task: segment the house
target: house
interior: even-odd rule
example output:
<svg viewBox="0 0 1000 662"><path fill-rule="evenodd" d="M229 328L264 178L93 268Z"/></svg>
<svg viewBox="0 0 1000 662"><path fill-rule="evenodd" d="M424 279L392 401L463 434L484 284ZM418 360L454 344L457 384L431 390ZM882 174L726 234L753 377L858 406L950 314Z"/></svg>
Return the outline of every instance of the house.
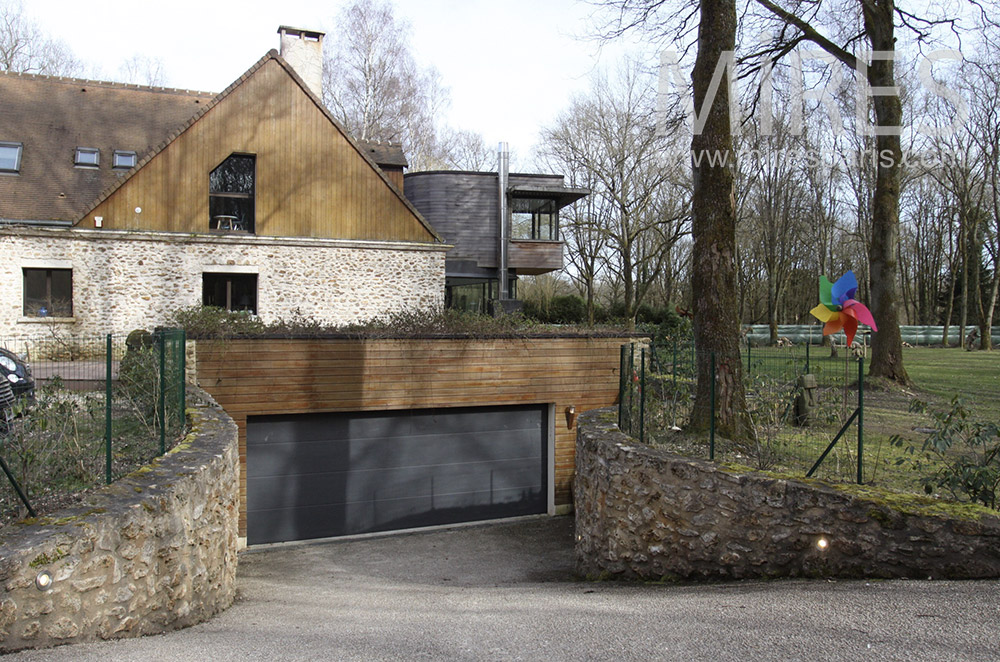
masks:
<svg viewBox="0 0 1000 662"><path fill-rule="evenodd" d="M407 198L453 247L446 256L446 305L453 308L484 312L493 308L496 302L505 309L517 308L517 280L520 275L537 275L561 269L563 265L563 244L559 229L559 210L589 194L589 189L565 187L562 175L509 173L506 145L501 144L498 156L498 172L429 171L408 173L404 176L404 188Z"/></svg>
<svg viewBox="0 0 1000 662"><path fill-rule="evenodd" d="M265 321L302 315L333 324L370 318L390 310L433 308L443 304L446 242L401 192L404 161L399 148L355 142L323 106L319 94L322 33L281 27L282 53L271 51L220 94L0 72L0 316L0 334L39 337L61 331L76 335L145 328L165 323L173 310L203 303L256 313Z"/></svg>

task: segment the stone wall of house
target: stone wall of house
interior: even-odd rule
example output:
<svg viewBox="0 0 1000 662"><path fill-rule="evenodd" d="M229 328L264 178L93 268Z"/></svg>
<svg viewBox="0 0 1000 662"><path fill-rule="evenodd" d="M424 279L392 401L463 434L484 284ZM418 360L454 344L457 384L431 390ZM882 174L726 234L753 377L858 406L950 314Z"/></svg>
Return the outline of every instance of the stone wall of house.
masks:
<svg viewBox="0 0 1000 662"><path fill-rule="evenodd" d="M164 632L198 623L227 608L234 600L237 559L238 485L239 464L236 425L205 393L198 393L189 412L192 433L174 450L141 471L87 497L81 505L38 520L8 526L0 532L0 652ZM39 590L35 579L44 571L54 580L48 590Z"/></svg>
<svg viewBox="0 0 1000 662"><path fill-rule="evenodd" d="M72 336L114 332L118 333L165 324L173 311L202 303L203 273L256 273L258 281L258 314L265 322L300 315L328 323L350 323L393 311L440 307L444 302L445 248L439 245L290 238L221 236L8 226L0 228L0 336L49 337L55 332ZM22 267L72 268L74 317L65 319L24 317Z"/></svg>
<svg viewBox="0 0 1000 662"><path fill-rule="evenodd" d="M990 511L974 506L945 505L920 497L893 499L846 488L842 490L813 481L785 480L754 472L738 473L708 462L686 459L641 445L619 432L606 411L582 414L578 428L575 489L577 571L582 575L644 579L679 579L818 576L855 577L971 578L1000 577L1000 520Z"/></svg>

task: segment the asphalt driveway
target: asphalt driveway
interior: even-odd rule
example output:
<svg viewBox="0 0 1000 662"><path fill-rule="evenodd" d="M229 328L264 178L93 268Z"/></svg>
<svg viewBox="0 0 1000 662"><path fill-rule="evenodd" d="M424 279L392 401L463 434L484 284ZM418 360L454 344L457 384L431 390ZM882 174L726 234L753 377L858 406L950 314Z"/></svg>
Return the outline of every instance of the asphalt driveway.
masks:
<svg viewBox="0 0 1000 662"><path fill-rule="evenodd" d="M698 585L664 585L579 582L573 577L572 518L534 519L386 537L275 548L243 554L239 571L239 598L231 609L209 622L168 635L19 653L4 659L113 662L119 660L574 660L706 660L711 662L773 660L1000 660L1000 582L847 581L785 581Z"/></svg>

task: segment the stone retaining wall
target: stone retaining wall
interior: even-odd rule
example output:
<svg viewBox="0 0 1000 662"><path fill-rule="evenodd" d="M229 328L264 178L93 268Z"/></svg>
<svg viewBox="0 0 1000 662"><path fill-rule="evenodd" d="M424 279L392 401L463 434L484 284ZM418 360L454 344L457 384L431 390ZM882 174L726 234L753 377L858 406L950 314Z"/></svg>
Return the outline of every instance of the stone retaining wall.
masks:
<svg viewBox="0 0 1000 662"><path fill-rule="evenodd" d="M610 409L582 414L578 428L575 492L577 570L582 576L642 579L678 579L825 576L845 577L982 578L1000 576L1000 521L992 511L977 507L946 504L916 496L881 497L875 492L849 486L840 489L814 481L778 479L763 473L728 471L712 463L683 458L641 445L622 434L611 420Z"/></svg>
<svg viewBox="0 0 1000 662"><path fill-rule="evenodd" d="M70 643L160 633L201 622L229 606L234 598L237 560L238 470L237 428L229 417L203 391L188 397L194 403L188 411L193 431L178 447L146 468L86 498L82 505L36 521L9 526L0 533L0 652ZM44 571L54 580L48 590L38 590L35 579Z"/></svg>

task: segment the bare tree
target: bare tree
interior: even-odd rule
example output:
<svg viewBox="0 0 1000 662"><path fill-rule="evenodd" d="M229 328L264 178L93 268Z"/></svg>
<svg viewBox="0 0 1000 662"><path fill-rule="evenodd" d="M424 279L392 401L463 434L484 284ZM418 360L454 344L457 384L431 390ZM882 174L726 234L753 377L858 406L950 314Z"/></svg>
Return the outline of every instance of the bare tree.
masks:
<svg viewBox="0 0 1000 662"><path fill-rule="evenodd" d="M447 169L478 169L492 162L496 156L483 148L481 137L470 131L452 131L441 120L450 102L449 92L435 67L419 67L411 51L409 23L395 17L391 3L386 0L355 0L340 11L336 19L336 29L324 43L324 103L355 138L401 144L412 170Z"/></svg>
<svg viewBox="0 0 1000 662"><path fill-rule="evenodd" d="M588 95L575 99L554 126L544 131L542 152L549 160L563 165L570 173L586 173L581 181L592 190L582 222L574 228L580 270L577 275L589 282L588 300L592 300L593 280L597 272L596 260L601 259L605 269L620 283L625 317L634 322L636 311L659 276L668 255L667 249L686 233L689 215L688 184L679 167L665 159L666 141L657 133L654 112L653 86L634 63L623 68L613 81L602 75L596 76Z"/></svg>
<svg viewBox="0 0 1000 662"><path fill-rule="evenodd" d="M137 54L127 59L120 65L116 79L122 82L140 85L163 87L167 82L163 60L158 57L154 58Z"/></svg>
<svg viewBox="0 0 1000 662"><path fill-rule="evenodd" d="M697 360L698 380L692 425L694 429L707 429L714 414L721 434L740 439L750 436L739 348L740 329L737 316L736 213L733 171L733 133L730 116L730 71L720 65L734 52L737 28L735 0L701 0L698 4L675 5L667 0L604 0L597 3L610 10L611 22L602 33L605 38L612 38L638 29L660 40L671 38L688 43L692 29L697 25L697 54L691 76L694 106L702 121L693 133L690 146L693 170L691 283L695 341L700 351ZM709 405L714 379L717 398L715 413ZM717 358L714 373L711 364L713 355Z"/></svg>
<svg viewBox="0 0 1000 662"><path fill-rule="evenodd" d="M0 0L0 71L7 71L62 76L79 76L83 69L82 63L74 57L70 50L62 41L50 38L43 34L35 22L25 16L22 0Z"/></svg>
<svg viewBox="0 0 1000 662"><path fill-rule="evenodd" d="M467 130L445 130L442 142L445 165L448 169L476 171L484 171L493 169L496 164L497 156L496 149L487 145L482 135L476 132Z"/></svg>
<svg viewBox="0 0 1000 662"><path fill-rule="evenodd" d="M988 296L984 297L981 289L977 288L978 311L980 331L980 348L984 350L992 349L991 329L995 315L997 300L1000 293L1000 110L997 106L997 100L1000 93L1000 76L996 54L991 52L993 61L976 67L972 75L971 96L972 100L970 132L978 150L978 158L983 171L983 191L985 200L981 210L984 222L982 236L992 273Z"/></svg>

